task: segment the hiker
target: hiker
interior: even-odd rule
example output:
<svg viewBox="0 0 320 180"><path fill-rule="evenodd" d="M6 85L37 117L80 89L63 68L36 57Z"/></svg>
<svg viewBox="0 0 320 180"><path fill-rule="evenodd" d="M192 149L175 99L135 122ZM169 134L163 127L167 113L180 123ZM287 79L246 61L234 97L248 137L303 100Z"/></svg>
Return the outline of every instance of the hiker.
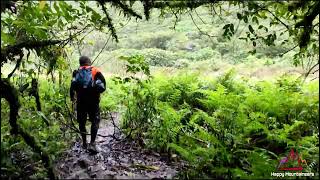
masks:
<svg viewBox="0 0 320 180"><path fill-rule="evenodd" d="M76 100L77 120L79 124L79 129L81 132L83 143L83 148L87 150L86 131L86 127L87 115L89 115L89 119L91 122L91 140L89 145L88 150L93 152L97 152L97 147L96 149L95 141L99 126L100 118L100 110L99 106L100 98L100 94L105 91L106 83L104 77L100 71L95 67L91 66L91 60L86 56L81 56L79 59L80 66L78 70L73 70L72 80L70 90L70 95L72 103L74 104ZM76 91L76 99L74 96Z"/></svg>

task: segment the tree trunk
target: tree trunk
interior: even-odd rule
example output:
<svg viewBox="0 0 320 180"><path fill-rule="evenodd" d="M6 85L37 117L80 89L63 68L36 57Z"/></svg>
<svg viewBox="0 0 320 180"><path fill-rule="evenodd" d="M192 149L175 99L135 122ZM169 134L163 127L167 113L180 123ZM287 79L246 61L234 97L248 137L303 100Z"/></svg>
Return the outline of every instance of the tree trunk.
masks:
<svg viewBox="0 0 320 180"><path fill-rule="evenodd" d="M1 98L3 98L7 100L9 104L10 108L10 117L9 122L11 126L11 133L14 135L19 135L23 138L27 145L29 145L35 152L39 154L47 169L49 179L55 179L55 175L53 170L51 161L47 153L42 149L41 145L37 142L35 138L28 133L28 132L21 128L17 121L18 112L20 107L17 90L13 87L7 79L1 79L0 84L0 90Z"/></svg>

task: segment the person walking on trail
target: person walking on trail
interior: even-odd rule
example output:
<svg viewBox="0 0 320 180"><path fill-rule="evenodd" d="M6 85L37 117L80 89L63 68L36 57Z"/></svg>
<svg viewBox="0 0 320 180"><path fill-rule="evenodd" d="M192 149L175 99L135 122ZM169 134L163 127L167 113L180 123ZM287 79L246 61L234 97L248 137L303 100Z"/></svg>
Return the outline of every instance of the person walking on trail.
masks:
<svg viewBox="0 0 320 180"><path fill-rule="evenodd" d="M87 150L86 127L87 115L89 115L89 119L91 122L91 140L89 145L88 150L92 152L98 152L95 143L100 121L100 110L99 106L100 98L100 94L105 91L106 87L105 79L101 72L98 68L91 66L91 60L86 56L81 56L79 59L80 66L78 70L73 70L72 80L70 88L70 95L72 103L76 103L77 116L77 120L79 124L79 128L83 142L83 148ZM75 97L75 92L76 94L76 100Z"/></svg>

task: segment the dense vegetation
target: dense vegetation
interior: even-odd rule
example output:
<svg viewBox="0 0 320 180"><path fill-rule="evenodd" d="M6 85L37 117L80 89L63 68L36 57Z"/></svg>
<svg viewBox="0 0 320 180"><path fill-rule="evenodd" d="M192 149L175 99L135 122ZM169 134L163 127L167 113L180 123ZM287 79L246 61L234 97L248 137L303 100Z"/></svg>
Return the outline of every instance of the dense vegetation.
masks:
<svg viewBox="0 0 320 180"><path fill-rule="evenodd" d="M55 178L53 164L61 154L78 136L78 130L68 92L72 70L77 68L79 55L87 55L91 57L95 65L101 67L107 78L107 93L103 94L100 105L103 112L122 112L121 127L127 137L139 142L141 146L169 155L173 161L176 156L188 162L188 167L178 175L183 178L270 178L270 173L275 172L280 159L288 154L291 148L296 149L306 162L303 172L312 172L319 176L319 93L318 77L319 59L319 24L319 1L283 2L259 2L171 1L112 1L90 2L80 1L70 2L58 1L54 2L38 1L1 1L1 165L2 177Z"/></svg>
<svg viewBox="0 0 320 180"><path fill-rule="evenodd" d="M309 163L318 164L319 155L318 140L318 91L316 83L301 87L301 83L284 77L280 78L276 84L263 81L256 83L248 81L235 80L230 72L218 78L210 80L204 80L197 76L182 74L168 79L164 77L158 77L149 82L145 82L135 86L131 86L131 94L127 97L128 103L123 125L128 131L133 129L132 136L141 140L149 147L161 151L170 151L178 154L190 162L190 170L183 176L191 178L233 178L237 177L248 178L268 178L278 164L278 159L292 148L296 148ZM304 172L317 172L317 167L309 166Z"/></svg>

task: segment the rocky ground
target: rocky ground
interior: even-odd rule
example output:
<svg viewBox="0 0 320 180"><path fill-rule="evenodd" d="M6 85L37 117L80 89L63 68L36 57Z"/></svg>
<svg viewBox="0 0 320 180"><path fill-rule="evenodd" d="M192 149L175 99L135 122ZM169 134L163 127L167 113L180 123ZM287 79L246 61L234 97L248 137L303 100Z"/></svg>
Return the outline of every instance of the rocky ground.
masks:
<svg viewBox="0 0 320 180"><path fill-rule="evenodd" d="M67 150L65 153L56 164L55 167L59 179L86 179L90 178L101 179L154 179L152 178L169 179L174 178L184 165L181 161L168 161L168 158L155 152L142 148L135 142L128 139L124 139L124 135L116 128L119 123L119 115L115 112L112 116L116 125L115 127L112 120L102 120L98 133L103 136L98 136L96 142L99 153L95 154L91 154L86 150L81 147L81 141L74 142L71 149ZM114 136L120 138L106 137L101 137L104 136Z"/></svg>

